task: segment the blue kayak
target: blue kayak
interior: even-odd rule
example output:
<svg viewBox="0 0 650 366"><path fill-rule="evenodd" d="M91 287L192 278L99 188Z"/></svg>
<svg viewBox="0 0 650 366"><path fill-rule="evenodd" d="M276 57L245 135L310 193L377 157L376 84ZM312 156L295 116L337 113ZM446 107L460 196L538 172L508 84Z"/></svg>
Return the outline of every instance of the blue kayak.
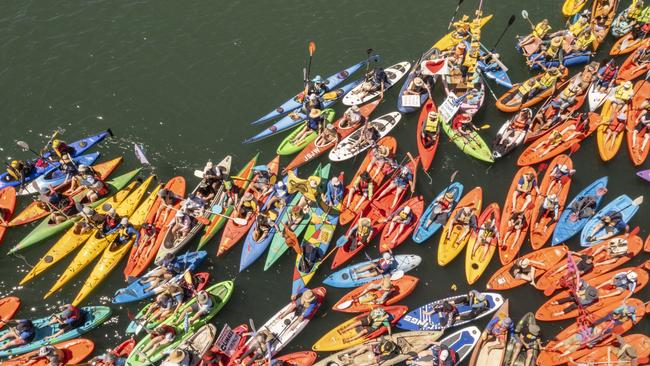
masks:
<svg viewBox="0 0 650 366"><path fill-rule="evenodd" d="M269 137L286 130L298 125L307 120L307 115L297 109L295 111L287 115L266 129L254 136L245 140L244 143L252 143ZM336 92L336 98L332 100L327 100L322 103L322 109L330 107L355 87L363 82L363 78L362 78L345 85L332 91L332 92Z"/></svg>
<svg viewBox="0 0 650 366"><path fill-rule="evenodd" d="M136 280L131 283L125 288L117 290L111 303L119 304L138 301L149 298L156 295L157 291L162 286L158 286L155 288L150 288L149 285L143 285L142 281L150 276L150 273L158 269L155 269L146 273ZM200 266L207 256L207 251L198 251L194 252L188 252L175 258L175 263L193 272ZM182 273L169 281L172 282L178 282L182 277Z"/></svg>
<svg viewBox="0 0 650 366"><path fill-rule="evenodd" d="M590 235L599 236L604 235L606 231L604 228L593 234L592 232L596 225L601 222L601 218L609 212L620 212L623 218L623 222L627 224L637 212L639 207L633 204L633 200L625 194L618 197L604 207L593 217L589 219L582 231L580 240L582 247L589 247L601 242L597 240L593 241L589 241L588 238ZM615 228L611 228L610 233L616 234L619 230Z"/></svg>
<svg viewBox="0 0 650 366"><path fill-rule="evenodd" d="M562 64L566 67L585 64L589 62L591 58L592 53L589 51L584 51L580 52L576 52L564 56ZM530 67L531 70L541 70L540 63L546 68L557 67L561 64L559 59L548 61L542 61L545 59L543 57L539 57ZM535 60L537 56L538 58L538 53L533 53L528 58L529 61Z"/></svg>
<svg viewBox="0 0 650 366"><path fill-rule="evenodd" d="M9 186L13 186L15 187L25 183L29 183L42 175L47 173L57 168L60 164L57 162L52 163L46 159L51 156L52 152L48 152L43 155L43 159L38 159L41 163L37 165L37 159L31 159L30 163L36 167L27 175L23 181L17 181L10 177L7 172L0 174L0 189ZM69 147L74 148L74 152L70 155L74 158L82 154L107 136L113 133L109 130L91 136L68 144Z"/></svg>
<svg viewBox="0 0 650 366"><path fill-rule="evenodd" d="M477 326L469 326L453 333L436 343L440 343L446 346L457 354L456 365L460 365L472 352L481 337L481 332ZM411 360L426 364L433 364L434 361L431 355L420 357L416 357ZM433 345L430 349L434 347Z"/></svg>
<svg viewBox="0 0 650 366"><path fill-rule="evenodd" d="M343 288L354 288L382 277L381 275L370 277L359 277L354 271L360 268L379 261L379 259L375 259L375 260L363 262L358 264L349 266L334 273L327 277L323 282L325 284L332 287ZM397 266L393 272L400 270L404 272L407 272L415 268L420 264L422 259L416 255L410 254L408 255L395 255L394 257L397 262Z"/></svg>
<svg viewBox="0 0 650 366"><path fill-rule="evenodd" d="M555 229L552 238L552 245L561 244L575 235L583 229L590 217L578 218L574 218L575 221L571 221L572 212L569 208L579 200L587 196L595 196L597 201L596 205L596 209L598 208L603 198L604 194L596 194L600 191L607 188L608 181L608 177L606 176L598 179L585 188L575 196L572 201L565 206L567 208L562 212Z"/></svg>
<svg viewBox="0 0 650 366"><path fill-rule="evenodd" d="M430 312L446 301L452 302L457 301L461 302L455 306L458 309L460 318L453 323L452 327L459 326L476 320L484 317L496 311L503 305L504 301L503 297L499 294L493 293L484 293L488 302L488 309L475 316L468 316L471 312L471 307L467 304L462 302L467 295L459 295L441 299L419 307L404 315L398 322L396 326L401 329L409 331L415 331L417 330L428 331L448 329L450 325L441 325L440 320L439 313L426 314L426 312Z"/></svg>
<svg viewBox="0 0 650 366"><path fill-rule="evenodd" d="M422 243L436 233L445 223L445 222L440 223L434 222L425 229L424 226L432 212L436 201L443 196L446 192L450 191L454 193L454 202L451 209L453 210L454 206L459 200L462 194L464 188L462 184L457 182L454 182L438 194L428 206L421 217L416 229L415 230L412 235L412 240L418 244Z"/></svg>
<svg viewBox="0 0 650 366"><path fill-rule="evenodd" d="M495 81L499 85L509 90L513 86L510 78L507 72L508 70L504 64L500 62L492 62L488 64L483 60L479 58L477 65L480 71L489 79ZM489 52L485 46L481 45L480 55L483 57Z"/></svg>
<svg viewBox="0 0 650 366"><path fill-rule="evenodd" d="M104 306L96 306L92 307L86 307L80 308L84 317L84 323L77 327L56 337L48 339L45 338L58 332L60 328L58 324L52 325L48 325L52 318L49 316L34 320L32 322L35 328L35 335L32 341L27 344L0 351L0 357L10 357L34 351L45 345L54 344L75 338L97 327L109 318L111 314L111 308ZM9 331L9 327L0 332L0 337ZM7 343L3 341L1 344Z"/></svg>
<svg viewBox="0 0 650 366"><path fill-rule="evenodd" d="M281 116L287 113L294 111L302 106L301 97L303 93L302 90L300 93L285 102L279 107L253 122L251 124L255 125ZM324 82L327 88L326 92L333 89L346 80L353 74L368 64L368 59L362 61L327 78ZM374 55L369 58L369 61L378 62L380 59L379 55Z"/></svg>
<svg viewBox="0 0 650 366"><path fill-rule="evenodd" d="M420 74L421 66L421 62L429 59L430 56L435 53L439 53L438 49L432 48L428 50L421 56L420 61L415 64L412 69L407 76L405 81L402 87L399 92L397 99L397 108L399 112L406 113L411 113L419 110L420 108L405 106L402 103L402 97L410 84L416 76ZM420 106L424 105L429 96L425 89L420 95ZM431 76L426 76L424 81L428 83L431 90L433 90L435 81Z"/></svg>
<svg viewBox="0 0 650 366"><path fill-rule="evenodd" d="M60 169L55 169L41 176L36 179L17 194L31 194L38 193L41 188L56 187L64 183L72 177L70 176ZM98 151L90 154L83 155L73 158L75 165L91 165L99 158L100 154Z"/></svg>

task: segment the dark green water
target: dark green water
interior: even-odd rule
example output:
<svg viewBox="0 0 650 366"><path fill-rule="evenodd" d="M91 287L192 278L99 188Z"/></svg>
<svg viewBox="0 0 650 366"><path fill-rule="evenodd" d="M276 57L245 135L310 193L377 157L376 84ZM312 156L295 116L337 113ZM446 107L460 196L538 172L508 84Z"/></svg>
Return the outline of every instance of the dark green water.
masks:
<svg viewBox="0 0 650 366"><path fill-rule="evenodd" d="M208 159L219 160L226 154L232 154L237 169L259 150L263 162L271 159L282 137L278 136L250 146L239 142L259 131L247 123L268 112L300 88L309 39L317 43L312 71L326 76L362 59L368 47L382 55L384 67L405 60L413 61L444 33L457 2L452 0L424 1L187 1L62 1L5 1L0 4L0 111L2 118L0 145L1 157L30 157L15 146L15 140L25 140L38 147L55 128L64 128L69 141L110 126L117 136L98 147L106 160L120 154L126 156L121 172L138 165L131 148L134 142L143 143L160 179L184 174L190 187L197 183L191 173ZM207 266L216 280L236 278L236 294L215 321L237 325L252 317L260 325L288 301L294 260L287 255L266 273L259 262L242 274L237 273L241 245L228 255L218 261L212 254ZM515 170L517 152L490 167L467 157L445 138L430 171L434 182L419 174L418 190L428 201L447 184L453 171L460 170L457 180L469 188L479 185L484 188L484 202L503 202ZM512 13L519 17L499 46L503 61L510 67L512 81L520 81L528 76L522 57L514 51L514 34L526 34L530 27L518 14L526 8L535 22L547 16L555 29L562 28L561 1L485 0L484 10L496 15L483 32L483 42L489 46L495 42ZM2 296L11 292L23 299L22 317L43 316L57 303L72 300L83 276L46 302L41 297L71 260L67 259L25 288L14 287L29 268L23 259L5 256L0 271ZM579 173L573 181L572 195L601 175L610 175L610 191L605 202L625 192L632 197L648 192L648 185L637 179L624 146L616 159L604 165L597 156L595 138L590 138L573 157ZM396 252L420 254L425 260L414 273L422 282L404 304L413 307L449 294L452 283L466 291L463 258L442 269L434 263L438 236L421 246L406 242ZM318 318L285 351L308 349L323 333L349 317L327 310L346 290L329 289L327 300ZM114 307L115 318L89 335L101 350L120 342L128 320L125 307ZM545 297L529 287L504 293L511 299L511 311L516 318L539 307ZM399 140L399 153L415 152L415 115L408 115L393 133ZM489 141L505 118L489 101L476 118L494 127L483 134ZM115 289L123 285L120 267L90 298L89 303L105 302ZM33 264L57 238L23 251L27 262ZM2 247L4 252L28 232L28 227L10 231ZM395 88L377 110L376 116L396 109ZM633 220L647 236L647 203ZM482 289L486 280L498 267L495 259L477 286ZM354 162L334 165L334 171L354 172ZM476 0L466 0L461 10L471 13L477 5ZM548 336L557 333L556 325L543 327ZM634 330L648 334L648 320ZM218 238L206 247L214 255ZM325 269L312 283L317 284L327 274ZM494 86L497 95L505 91ZM640 298L648 300L646 289ZM609 49L611 39L601 48ZM367 251L375 257L375 247ZM127 307L135 313L136 305Z"/></svg>

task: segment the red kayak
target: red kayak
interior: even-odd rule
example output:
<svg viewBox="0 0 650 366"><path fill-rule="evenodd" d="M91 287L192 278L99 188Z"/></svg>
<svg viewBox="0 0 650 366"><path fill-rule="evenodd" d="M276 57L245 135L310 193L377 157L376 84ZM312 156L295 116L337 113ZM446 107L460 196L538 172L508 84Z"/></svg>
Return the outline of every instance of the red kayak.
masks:
<svg viewBox="0 0 650 366"><path fill-rule="evenodd" d="M398 303L412 293L420 280L416 277L406 275L396 280L391 281L393 289L387 300L382 304L376 304L372 302L378 297L377 290L373 290L360 296L367 288L381 283L383 279L379 279L356 288L344 295L332 308L335 311L350 313L356 313L365 312L377 306L388 306Z"/></svg>
<svg viewBox="0 0 650 366"><path fill-rule="evenodd" d="M438 126L438 132L432 142L425 143L423 136L424 126L426 122L429 112L438 110L434 102L430 99L428 99L421 111L418 119L416 141L417 141L418 151L422 161L422 167L424 171L427 171L430 167L434 159L438 146L441 126Z"/></svg>
<svg viewBox="0 0 650 366"><path fill-rule="evenodd" d="M646 80L639 80L635 86L632 102L628 111L627 130L627 145L630 158L635 166L638 166L644 163L650 151L650 139L643 147L645 137L650 138L650 131L648 130L637 132L636 141L636 146L633 147L633 137L637 124L637 120L642 110L642 105L650 99L650 83Z"/></svg>
<svg viewBox="0 0 650 366"><path fill-rule="evenodd" d="M517 197L515 204L517 210L523 210L525 218L526 224L520 231L518 239L515 229L506 237L508 230L508 223L513 212L512 205L512 197L517 189L519 180L527 173L533 173L535 182L537 179L537 174L534 168L528 167L523 167L515 174L505 200L502 211L501 220L499 228L500 239L499 248L499 254L501 262L504 266L516 258L525 239L528 230L530 226L530 220L532 213L535 200L537 195L534 186L530 192L531 198L526 207L521 207L525 202L525 195L521 194Z"/></svg>
<svg viewBox="0 0 650 366"><path fill-rule="evenodd" d="M13 214L15 208L16 202L16 193L15 188L9 186L0 190L0 214L5 222L9 222ZM4 225L0 225L0 244L2 241L8 228Z"/></svg>
<svg viewBox="0 0 650 366"><path fill-rule="evenodd" d="M116 357L121 358L127 358L134 348L136 344L136 339L130 338L114 348L111 353L115 355ZM100 361L94 365L97 366L115 366L115 364Z"/></svg>
<svg viewBox="0 0 650 366"><path fill-rule="evenodd" d="M312 351L304 351L300 352L296 352L282 356L274 358L274 361L283 361L282 365L297 366L312 366L317 358L317 354ZM268 363L264 363L263 365L268 365Z"/></svg>
<svg viewBox="0 0 650 366"><path fill-rule="evenodd" d="M390 221L385 225L380 236L380 252L382 253L390 249L392 250L404 242L411 234L419 222L419 221L424 209L424 203L422 195L410 199L403 203L399 208L395 210L393 214L400 212L403 208L407 206L411 208L412 217L409 223L404 228L401 234L397 238L396 236L400 228L400 224L395 224L392 232L388 236L388 232L390 228Z"/></svg>
<svg viewBox="0 0 650 366"><path fill-rule="evenodd" d="M9 296L0 299L0 329L3 327L5 322L13 318L13 317L20 307L21 301L18 297Z"/></svg>
<svg viewBox="0 0 650 366"><path fill-rule="evenodd" d="M242 324L234 328L229 330L230 337L235 337L239 339L232 346L231 352L242 349L249 337L252 333L249 332L249 328L247 324ZM231 355L235 355L232 353L226 354L216 342L215 343L210 350L216 357L220 357L221 361L221 365L230 365ZM206 362L203 359L198 366L205 366ZM222 334L227 334L224 331L222 330ZM204 355L204 359L205 359L207 355ZM218 336L217 341L220 340Z"/></svg>
<svg viewBox="0 0 650 366"><path fill-rule="evenodd" d="M94 349L94 344L90 339L79 338L59 343L54 345L57 349L62 350L64 354L64 361L59 365L64 366L78 364L91 355ZM30 352L0 363L0 366L20 366L24 365L33 357L38 356L39 350ZM30 366L49 366L50 364L46 358L38 357L35 362L30 363Z"/></svg>

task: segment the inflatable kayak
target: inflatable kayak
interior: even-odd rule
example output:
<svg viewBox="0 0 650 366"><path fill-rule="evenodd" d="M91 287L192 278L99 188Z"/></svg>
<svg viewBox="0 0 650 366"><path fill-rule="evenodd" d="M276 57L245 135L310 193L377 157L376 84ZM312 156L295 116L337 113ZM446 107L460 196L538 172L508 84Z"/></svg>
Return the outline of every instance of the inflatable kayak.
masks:
<svg viewBox="0 0 650 366"><path fill-rule="evenodd" d="M619 116L613 116L612 102L608 99L604 104L600 116L600 120L601 122L597 129L597 145L600 158L605 162L609 161L615 157L619 150L624 137L624 133L623 129L626 123L622 121L621 130L619 130L617 126L616 131L612 131L612 125ZM608 139L608 135L614 133L617 135L612 139Z"/></svg>
<svg viewBox="0 0 650 366"><path fill-rule="evenodd" d="M303 130L306 126L307 122L306 122L296 127L296 128L282 141L275 152L279 155L290 155L299 152L316 139L318 133L315 131L310 131L302 140L298 145L292 142ZM335 117L335 111L331 108L327 108L322 111L323 119L324 117L323 127L325 127L333 122Z"/></svg>
<svg viewBox="0 0 650 366"><path fill-rule="evenodd" d="M71 340L55 344L54 347L63 352L63 359L59 364L60 366L75 365L79 364L85 359L92 354L95 346L92 340L81 338ZM44 357L39 357L39 349L8 360L0 363L0 366L20 366L29 364L31 366L51 366L50 362Z"/></svg>
<svg viewBox="0 0 650 366"><path fill-rule="evenodd" d="M404 208L408 206L411 210L412 217L410 223L405 225L400 234L399 232L401 224L395 224L391 233L389 234L391 224L390 222L385 225L381 233L379 247L381 253L394 249L405 241L410 236L421 217L424 209L423 196L416 196L404 202L401 206L394 210L391 216L397 214Z"/></svg>
<svg viewBox="0 0 650 366"><path fill-rule="evenodd" d="M450 218L444 226L439 242L437 254L437 262L439 266L444 266L448 264L459 255L466 246L469 241L473 231L470 227L466 227L467 229L466 235L462 238L459 238L465 227L456 223L455 219L462 208L470 208L476 217L480 215L482 204L482 197L483 193L481 187L476 187L471 190L459 201L454 210L450 213Z"/></svg>
<svg viewBox="0 0 650 366"><path fill-rule="evenodd" d="M22 189L17 192L18 196L35 194L39 193L41 189L45 188L56 187L69 182L72 177L72 174L67 173L59 168L47 172L34 180L30 184L24 185ZM74 166L85 165L89 166L94 164L94 163L100 156L100 152L95 152L77 156L72 159Z"/></svg>
<svg viewBox="0 0 650 366"><path fill-rule="evenodd" d="M558 67L561 63L564 67L568 67L580 65L588 63L591 59L592 53L591 51L575 51L577 52L570 53L563 56L562 63L558 57L558 59L546 60L546 58L538 53L533 53L527 57L528 62L530 62L529 66L531 70L540 70L541 68L540 63L546 69L553 67Z"/></svg>
<svg viewBox="0 0 650 366"><path fill-rule="evenodd" d="M605 233L604 227L597 232L593 232L597 224L601 222L601 217L610 212L616 212L621 214L623 222L627 224L637 212L640 206L635 205L632 199L626 195L621 195L601 209L596 215L589 219L582 230L580 240L581 246L591 246L600 242L600 240L589 240L590 235L591 236L599 237ZM610 234L616 234L619 230L616 228L611 228Z"/></svg>
<svg viewBox="0 0 650 366"><path fill-rule="evenodd" d="M341 288L354 288L375 280L380 279L382 275L364 277L360 277L355 271L374 262L375 263L379 261L379 259L364 262L349 266L331 274L323 281L324 284L332 287ZM397 262L397 266L390 274L394 273L398 271L408 272L419 266L422 261L422 257L412 254L406 255L395 255L394 258Z"/></svg>
<svg viewBox="0 0 650 366"><path fill-rule="evenodd" d="M592 215L586 215L586 212L579 216L570 209L584 198L590 196L594 197L595 201L595 209L598 208L604 195L607 191L608 177L605 176L598 179L585 188L576 195L574 199L569 202L560 216L556 225L551 241L553 245L563 243L582 230L582 229Z"/></svg>
<svg viewBox="0 0 650 366"><path fill-rule="evenodd" d="M514 261L502 267L496 271L488 281L486 285L486 289L500 291L514 288L526 283L526 281L514 277L513 272L514 265L518 262L527 259L534 262L543 263L543 267L536 266L535 275L536 279L541 276L564 258L569 250L565 245L552 246L554 247L543 248L526 254L518 258L518 261Z"/></svg>
<svg viewBox="0 0 650 366"><path fill-rule="evenodd" d="M486 339L481 338L473 349L469 362L469 366L481 366L502 365L507 351L507 347L499 347L500 340L496 338ZM506 299L505 301L490 320L496 322L509 316L509 300ZM504 342L508 342L510 335L506 333Z"/></svg>
<svg viewBox="0 0 650 366"><path fill-rule="evenodd" d="M383 279L378 279L356 288L346 294L332 306L332 310L349 313L357 313L366 312L376 306L387 306L396 304L411 294L420 280L416 277L406 275L396 280L391 280L392 291L384 303L379 303L375 302L380 295L378 290L366 290L371 286L375 286L380 285Z"/></svg>
<svg viewBox="0 0 650 366"><path fill-rule="evenodd" d="M330 151L328 156L331 161L338 162L347 160L370 148L371 146L369 142L360 142L362 135L362 129L358 129L342 140ZM390 112L369 122L368 125L374 127L379 133L380 137L385 137L400 121L402 117L399 112Z"/></svg>
<svg viewBox="0 0 650 366"><path fill-rule="evenodd" d="M14 212L16 204L16 193L15 188L10 186L0 189L0 215L3 215L3 219L6 221L10 221ZM0 244L1 244L8 229L8 227L0 224Z"/></svg>
<svg viewBox="0 0 650 366"><path fill-rule="evenodd" d="M641 132L634 132L637 126L638 119L641 114L643 104L647 102L650 98L650 82L643 80L641 80L636 83L631 104L628 110L627 129L627 145L630 158L635 166L643 165L650 151L650 140L646 141L645 139L650 139L650 130L646 130ZM636 140L632 137L637 133ZM634 143L636 141L636 147Z"/></svg>
<svg viewBox="0 0 650 366"><path fill-rule="evenodd" d="M457 356L455 366L460 365L470 354L481 336L481 331L475 326L469 326L453 333L444 338L439 343L454 351ZM428 350L419 353L417 357L411 358L416 362L425 362L424 364L432 363L433 359L432 352L434 350Z"/></svg>
<svg viewBox="0 0 650 366"><path fill-rule="evenodd" d="M478 133L477 131L473 131L469 132L469 136L462 135L452 128L452 123L443 123L442 128L445 133L456 145L461 151L470 156L482 161L491 163L494 162L491 151L483 139ZM454 117L459 119L459 116Z"/></svg>
<svg viewBox="0 0 650 366"><path fill-rule="evenodd" d="M421 158L422 167L424 171L428 171L432 163L436 153L440 138L440 127L439 125L437 131L433 136L431 140L424 138L424 129L428 116L431 111L437 111L435 104L431 99L426 101L420 113L417 124L416 134L416 138L419 154Z"/></svg>
<svg viewBox="0 0 650 366"><path fill-rule="evenodd" d="M363 84L359 84L349 91L342 99L342 103L347 106L358 105L368 102L381 94L381 90L372 91L363 96L358 95L362 92ZM398 82L400 79L404 77L411 67L411 62L404 61L383 69L389 81L384 85L384 93Z"/></svg>
<svg viewBox="0 0 650 366"><path fill-rule="evenodd" d="M481 228L484 223L492 221L493 222L497 232L493 234L486 249L483 243L484 239L479 240L480 231L472 233L467 246L465 261L465 271L467 283L471 285L475 283L486 270L495 252L498 245L498 227L500 220L500 209L498 203L490 203L483 211L478 218L477 223L477 228Z"/></svg>
<svg viewBox="0 0 650 366"><path fill-rule="evenodd" d="M434 330L444 330L453 327L460 326L484 317L493 313L503 305L504 301L503 297L499 294L493 293L484 293L484 294L489 305L487 309L479 314L470 315L471 307L467 302L467 295L458 295L445 298L423 305L411 311L403 317L397 324L397 328L409 331L418 330L423 330L427 331ZM445 302L454 303L460 313L452 324L445 324L441 323L440 313L435 310Z"/></svg>
<svg viewBox="0 0 650 366"><path fill-rule="evenodd" d="M0 329L3 327L5 322L12 319L20 307L22 301L18 297L10 296L0 298Z"/></svg>
<svg viewBox="0 0 650 366"><path fill-rule="evenodd" d="M445 193L450 192L454 195L453 202L450 208L450 213L454 208L461 196L464 188L462 184L458 182L453 182L436 196L428 206L421 217L415 230L412 236L412 240L417 243L421 244L436 233L439 229L445 225L447 218L443 219L441 217L438 221L434 222L427 226L427 223L431 215L438 212L439 208L435 203L446 194Z"/></svg>
<svg viewBox="0 0 650 366"><path fill-rule="evenodd" d="M536 170L530 167L524 167L519 169L513 178L502 209L501 220L499 226L500 241L499 252L500 261L504 265L508 264L516 258L526 237L530 226L533 207L537 195L536 187L539 185ZM519 194L515 202L515 207L513 211L513 197L518 188L519 181L522 180L525 174L532 174L535 183L530 189L529 193L530 197L529 204L523 207L526 200L526 194ZM519 230L519 236L514 226L508 236L509 228L509 222L515 210L523 212L525 223Z"/></svg>

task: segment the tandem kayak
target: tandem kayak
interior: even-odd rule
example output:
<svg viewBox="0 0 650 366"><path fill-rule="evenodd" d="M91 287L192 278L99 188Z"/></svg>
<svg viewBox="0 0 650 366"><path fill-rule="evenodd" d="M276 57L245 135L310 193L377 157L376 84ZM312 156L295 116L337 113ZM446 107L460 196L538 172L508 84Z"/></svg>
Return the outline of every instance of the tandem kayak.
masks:
<svg viewBox="0 0 650 366"><path fill-rule="evenodd" d="M578 51L565 55L564 56L561 64L566 67L580 65L588 63L591 59L592 53L591 51ZM560 59L546 60L544 56L543 56L538 53L534 53L527 57L528 61L531 62L530 67L531 70L540 70L541 68L540 63L546 69L560 66Z"/></svg>
<svg viewBox="0 0 650 366"><path fill-rule="evenodd" d="M468 226L457 224L454 220L462 208L468 208L472 210L472 213L478 217L482 209L483 192L481 187L475 187L466 194L457 204L455 208L450 215L451 220L448 220L444 227L440 237L437 253L437 262L439 266L444 266L448 264L459 255L466 246L470 239L472 229ZM468 230L463 238L459 238L464 229Z"/></svg>
<svg viewBox="0 0 650 366"><path fill-rule="evenodd" d="M65 172L58 168L56 168L42 175L31 182L31 183L23 186L25 187L17 192L18 196L35 194L39 193L41 189L55 187L70 181L73 175ZM99 158L100 154L99 152L94 152L92 153L78 156L73 158L72 160L75 166L82 165L90 166Z"/></svg>
<svg viewBox="0 0 650 366"><path fill-rule="evenodd" d="M435 234L438 230L444 226L449 216L450 215L438 216L436 220L429 225L426 224L432 214L436 214L440 212L440 208L435 203L444 196L447 192L451 192L453 195L453 202L450 208L450 212L452 211L463 193L464 186L458 182L454 182L447 187L437 195L427 207L419 220L417 227L412 235L412 240L420 245L426 240Z"/></svg>
<svg viewBox="0 0 650 366"><path fill-rule="evenodd" d="M360 142L362 137L363 129L358 129L352 133L338 143L329 153L329 158L331 161L338 162L350 159L371 147L371 142ZM402 115L398 112L390 112L375 119L369 122L368 125L373 127L379 132L380 138L386 136L400 122Z"/></svg>
<svg viewBox="0 0 650 366"><path fill-rule="evenodd" d="M381 275L365 277L360 277L355 271L372 263L376 263L380 259L376 259L371 261L368 261L353 265L347 267L329 275L323 282L326 285L338 288L353 288L378 279L382 277ZM391 273L398 271L407 272L416 268L422 261L422 257L412 254L406 255L395 255L394 258L397 262L397 266Z"/></svg>
<svg viewBox="0 0 650 366"><path fill-rule="evenodd" d="M622 216L622 220L626 225L637 212L640 206L634 204L633 200L628 196L624 194L616 198L604 207L594 216L589 219L582 230L580 240L580 242L583 247L595 245L601 241L599 240L594 240L591 236L597 237L603 235L606 231L604 227L597 231L599 232L594 232L595 227L601 222L601 218L606 215L613 212L620 213ZM607 232L613 235L619 232L619 228L611 227Z"/></svg>
<svg viewBox="0 0 650 366"><path fill-rule="evenodd" d="M381 94L381 90L376 90L361 96L357 95L362 91L363 84L361 83L348 92L342 99L342 103L347 106L358 105L368 102ZM384 93L398 82L401 78L405 76L408 71L411 67L411 62L404 61L383 69L388 79L388 83L384 85Z"/></svg>

